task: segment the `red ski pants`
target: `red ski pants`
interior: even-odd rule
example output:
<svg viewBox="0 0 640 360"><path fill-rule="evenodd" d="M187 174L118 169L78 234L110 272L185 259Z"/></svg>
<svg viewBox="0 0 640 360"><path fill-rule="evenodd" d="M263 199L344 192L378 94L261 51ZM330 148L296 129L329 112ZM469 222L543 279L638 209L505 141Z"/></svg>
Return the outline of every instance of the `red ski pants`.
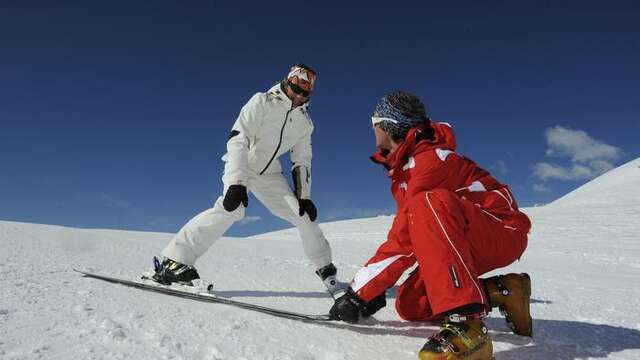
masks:
<svg viewBox="0 0 640 360"><path fill-rule="evenodd" d="M397 312L403 319L417 321L437 319L439 314L467 304L489 304L484 287L478 276L495 269L509 265L521 256L527 245L527 234L521 231L505 228L500 220L485 212L469 201L461 198L451 191L439 189L434 191L420 192L409 200L409 232L415 256L419 266L399 288L396 301Z"/></svg>

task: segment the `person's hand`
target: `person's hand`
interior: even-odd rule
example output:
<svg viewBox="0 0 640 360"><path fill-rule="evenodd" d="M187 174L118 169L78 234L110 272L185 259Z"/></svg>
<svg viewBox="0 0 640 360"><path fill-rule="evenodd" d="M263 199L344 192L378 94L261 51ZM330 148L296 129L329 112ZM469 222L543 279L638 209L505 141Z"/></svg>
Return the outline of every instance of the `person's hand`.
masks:
<svg viewBox="0 0 640 360"><path fill-rule="evenodd" d="M379 295L368 302L365 303L363 308L361 309L361 313L363 317L367 317L371 316L381 309L386 306L386 290Z"/></svg>
<svg viewBox="0 0 640 360"><path fill-rule="evenodd" d="M381 309L386 306L386 291L383 292L370 301L366 302L358 297L358 295L349 287L344 295L336 299L329 313L332 319L337 320L341 320L352 323L358 322L361 317L364 318L371 316Z"/></svg>
<svg viewBox="0 0 640 360"><path fill-rule="evenodd" d="M231 185L227 190L223 202L223 206L226 211L231 212L237 209L241 202L246 208L248 204L247 188L243 185Z"/></svg>
<svg viewBox="0 0 640 360"><path fill-rule="evenodd" d="M342 296L335 300L334 304L329 312L330 317L335 320L340 320L351 323L358 323L363 307L364 309L365 302L356 295L350 287L347 292Z"/></svg>
<svg viewBox="0 0 640 360"><path fill-rule="evenodd" d="M299 216L303 216L306 212L308 214L309 218L312 222L316 220L317 216L317 210L313 202L309 199L298 199L299 205Z"/></svg>

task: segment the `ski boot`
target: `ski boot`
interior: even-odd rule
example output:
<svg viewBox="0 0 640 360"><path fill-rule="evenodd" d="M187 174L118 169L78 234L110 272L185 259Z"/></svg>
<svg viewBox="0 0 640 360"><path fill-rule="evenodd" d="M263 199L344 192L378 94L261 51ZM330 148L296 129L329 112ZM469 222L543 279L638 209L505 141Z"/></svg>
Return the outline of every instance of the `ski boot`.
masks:
<svg viewBox="0 0 640 360"><path fill-rule="evenodd" d="M493 347L491 339L488 335L488 331L484 324L480 315L468 315L466 316L453 314L446 317L440 331L436 334L431 336L419 352L419 360L489 360L493 359Z"/></svg>
<svg viewBox="0 0 640 360"><path fill-rule="evenodd" d="M500 311L505 317L508 325L515 334L532 337L532 319L530 315L530 307L531 281L529 275L525 273L520 274L510 273L512 274L494 276L483 280L486 289L489 296L492 308L498 307Z"/></svg>
<svg viewBox="0 0 640 360"><path fill-rule="evenodd" d="M319 269L315 272L321 279L332 296L334 296L338 293L342 291L336 277L337 271L336 267L331 263Z"/></svg>
<svg viewBox="0 0 640 360"><path fill-rule="evenodd" d="M195 268L175 261L168 258L163 259L162 263L154 256L154 263L155 273L151 276L151 280L164 285L170 285L173 283L190 286L195 286L194 281L200 279L200 276Z"/></svg>

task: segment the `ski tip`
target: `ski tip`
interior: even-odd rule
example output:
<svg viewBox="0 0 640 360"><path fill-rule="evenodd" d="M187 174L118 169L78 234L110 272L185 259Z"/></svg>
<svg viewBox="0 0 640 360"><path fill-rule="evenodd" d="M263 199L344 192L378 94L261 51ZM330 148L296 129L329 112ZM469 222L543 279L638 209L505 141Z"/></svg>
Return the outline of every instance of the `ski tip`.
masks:
<svg viewBox="0 0 640 360"><path fill-rule="evenodd" d="M90 276L91 274L91 272L83 270L78 270L80 269L73 268L72 270L75 272L79 273L85 276Z"/></svg>
<svg viewBox="0 0 640 360"><path fill-rule="evenodd" d="M74 267L73 271L78 273L84 276L87 276L88 274L87 272L82 270L76 269Z"/></svg>

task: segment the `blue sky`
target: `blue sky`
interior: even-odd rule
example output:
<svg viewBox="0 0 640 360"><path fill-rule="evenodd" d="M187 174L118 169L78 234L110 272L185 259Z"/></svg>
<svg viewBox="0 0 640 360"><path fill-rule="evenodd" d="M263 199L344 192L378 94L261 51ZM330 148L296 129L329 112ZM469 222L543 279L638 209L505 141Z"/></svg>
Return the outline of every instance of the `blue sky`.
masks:
<svg viewBox="0 0 640 360"><path fill-rule="evenodd" d="M171 2L91 1L63 2L5 1L0 7L0 219L74 226L176 232L190 217L213 204L221 190L222 156L227 135L242 105L257 91L264 91L286 74L291 63L304 62L316 68L319 75L311 111L315 123L313 192L321 221L394 213L394 206L383 170L367 159L375 149L369 118L375 103L386 92L403 88L422 97L432 118L455 126L460 151L512 187L521 206L550 202L608 169L639 157L640 103L640 27L636 24L640 6L636 1L576 2L370 2L331 4L327 2L226 4L208 1ZM234 226L228 235L242 236L286 227L252 197L245 221Z"/></svg>

